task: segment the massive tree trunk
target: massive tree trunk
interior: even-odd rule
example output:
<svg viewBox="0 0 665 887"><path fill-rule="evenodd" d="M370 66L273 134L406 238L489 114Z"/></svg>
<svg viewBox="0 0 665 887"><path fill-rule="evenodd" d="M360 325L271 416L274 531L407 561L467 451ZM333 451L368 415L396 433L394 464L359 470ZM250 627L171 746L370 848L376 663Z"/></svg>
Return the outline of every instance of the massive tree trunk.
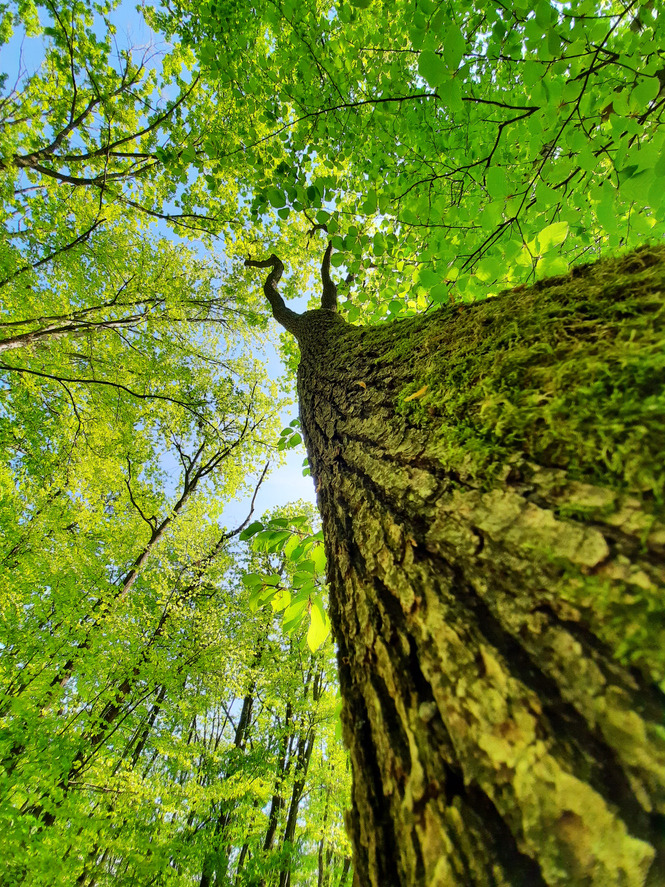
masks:
<svg viewBox="0 0 665 887"><path fill-rule="evenodd" d="M665 466L665 249L659 247L581 269L471 306L454 307L365 329L346 324L324 298L328 266L323 262L324 308L298 316L285 309L275 288L281 270L275 257L265 289L276 317L298 337L301 353L298 383L302 424L323 521L329 575L331 619L338 647L345 737L353 767L353 808L349 816L357 884L367 887L462 887L496 885L515 887L654 887L665 884L665 751L663 663L665 659Z"/></svg>

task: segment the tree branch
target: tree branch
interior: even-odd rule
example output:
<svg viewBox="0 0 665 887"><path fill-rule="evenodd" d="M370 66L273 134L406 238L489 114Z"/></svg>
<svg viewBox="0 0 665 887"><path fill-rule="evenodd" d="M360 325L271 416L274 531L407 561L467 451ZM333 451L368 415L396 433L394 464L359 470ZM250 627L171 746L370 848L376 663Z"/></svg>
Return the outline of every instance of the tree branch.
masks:
<svg viewBox="0 0 665 887"><path fill-rule="evenodd" d="M288 308L277 289L277 285L280 280L284 270L283 262L273 253L267 260L253 260L248 257L245 261L245 267L264 268L272 268L264 284L264 293L271 307L273 316L285 329L297 337L300 326L300 315Z"/></svg>
<svg viewBox="0 0 665 887"><path fill-rule="evenodd" d="M106 221L106 218L99 218L84 232L68 244L56 250L34 263L24 265L8 277L0 282L0 289L8 283L27 271L32 269L36 269L49 262L59 255L69 250L86 241L97 227Z"/></svg>
<svg viewBox="0 0 665 887"><path fill-rule="evenodd" d="M323 287L321 302L322 309L333 311L337 311L337 288L330 276L330 263L333 246L330 240L322 261L321 272L321 276Z"/></svg>

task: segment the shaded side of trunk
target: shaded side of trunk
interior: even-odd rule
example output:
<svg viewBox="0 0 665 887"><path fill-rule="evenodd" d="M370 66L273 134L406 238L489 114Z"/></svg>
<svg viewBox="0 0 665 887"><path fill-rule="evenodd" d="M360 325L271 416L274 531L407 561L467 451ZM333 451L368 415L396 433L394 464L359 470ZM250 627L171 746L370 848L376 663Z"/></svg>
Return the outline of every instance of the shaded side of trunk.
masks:
<svg viewBox="0 0 665 887"><path fill-rule="evenodd" d="M356 328L322 310L303 315L299 385L301 417L322 513L331 592L331 617L339 651L345 734L353 765L353 809L349 817L357 882L364 887L490 887L640 887L665 884L665 765L664 699L665 583L665 351L665 248L644 250L472 306L455 307L377 327Z"/></svg>

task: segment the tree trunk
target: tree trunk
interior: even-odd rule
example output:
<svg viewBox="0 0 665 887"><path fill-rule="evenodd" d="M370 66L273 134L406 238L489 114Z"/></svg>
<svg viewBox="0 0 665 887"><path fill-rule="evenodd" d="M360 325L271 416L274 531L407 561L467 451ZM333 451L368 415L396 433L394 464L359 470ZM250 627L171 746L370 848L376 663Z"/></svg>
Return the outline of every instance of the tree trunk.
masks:
<svg viewBox="0 0 665 887"><path fill-rule="evenodd" d="M349 816L356 884L379 886L637 887L665 884L665 748L663 674L665 639L665 469L664 247L585 267L478 304L452 307L374 327L351 327L329 307L292 316L280 311L274 270L265 287L276 315L298 338L302 357L298 377L301 418L323 521L329 575L331 620L338 647L345 738L353 765L353 809Z"/></svg>

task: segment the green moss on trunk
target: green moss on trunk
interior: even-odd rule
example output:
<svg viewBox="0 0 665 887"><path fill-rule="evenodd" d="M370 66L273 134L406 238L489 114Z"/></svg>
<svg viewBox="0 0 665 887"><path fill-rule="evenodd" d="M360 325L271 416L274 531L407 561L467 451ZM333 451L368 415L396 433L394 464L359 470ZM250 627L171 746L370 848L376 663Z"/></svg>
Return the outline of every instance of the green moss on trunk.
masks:
<svg viewBox="0 0 665 887"><path fill-rule="evenodd" d="M323 518L330 574L332 620L339 647L345 730L354 771L354 808L350 820L360 885L565 885L627 887L664 884L665 742L662 683L665 672L665 349L665 248L651 248L473 306L453 308L371 329L348 326L329 310L303 314L299 379L301 415Z"/></svg>

